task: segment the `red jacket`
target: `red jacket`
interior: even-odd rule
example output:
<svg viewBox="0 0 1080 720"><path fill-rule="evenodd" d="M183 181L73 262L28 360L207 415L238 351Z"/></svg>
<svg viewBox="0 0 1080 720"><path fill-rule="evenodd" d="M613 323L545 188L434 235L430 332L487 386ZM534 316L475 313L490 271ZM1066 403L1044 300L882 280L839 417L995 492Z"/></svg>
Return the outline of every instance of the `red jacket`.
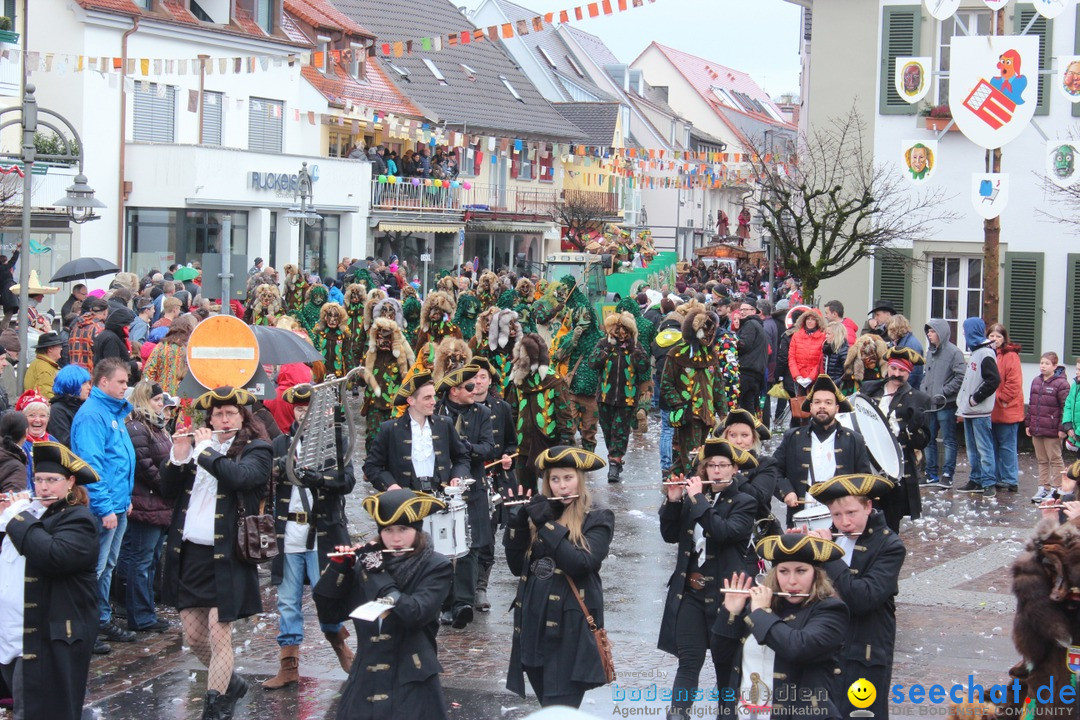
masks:
<svg viewBox="0 0 1080 720"><path fill-rule="evenodd" d="M844 317L842 323L846 330L848 343L849 347L853 346L857 340L858 328L857 324L849 317Z"/></svg>
<svg viewBox="0 0 1080 720"><path fill-rule="evenodd" d="M823 322L820 315L813 311L809 311L800 316L798 323L798 328L791 338L788 355L788 365L792 378L802 378L816 379L823 370L823 347L826 335L823 330ZM818 328L812 333L808 333L805 327L805 319L813 313L818 321Z"/></svg>
<svg viewBox="0 0 1080 720"><path fill-rule="evenodd" d="M311 368L303 363L291 363L280 367L277 379L277 394L275 399L264 400L264 406L273 416L279 428L284 433L288 433L294 420L293 406L282 399L285 391L296 385L313 382L313 374Z"/></svg>
<svg viewBox="0 0 1080 720"><path fill-rule="evenodd" d="M1019 423L1025 420L1023 381L1021 366L1018 354L1021 346L1013 344L1009 344L997 350L996 359L1001 382L997 390L994 408L991 415L992 423Z"/></svg>

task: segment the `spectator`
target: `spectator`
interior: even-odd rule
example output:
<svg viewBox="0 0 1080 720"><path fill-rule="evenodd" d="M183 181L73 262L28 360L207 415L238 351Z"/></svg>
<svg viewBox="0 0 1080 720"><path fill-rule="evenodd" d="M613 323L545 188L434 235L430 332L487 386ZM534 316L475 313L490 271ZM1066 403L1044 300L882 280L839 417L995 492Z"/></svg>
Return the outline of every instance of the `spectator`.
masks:
<svg viewBox="0 0 1080 720"><path fill-rule="evenodd" d="M19 301L18 297L10 289L15 284L14 275L14 268L19 256L20 251L16 250L9 259L6 255L0 255L0 306L2 306L2 317L0 317L0 331L8 328L12 316L18 313Z"/></svg>
<svg viewBox="0 0 1080 720"><path fill-rule="evenodd" d="M174 296L178 288L178 283L170 279L162 283L162 293L154 298L155 310L154 320L156 327L156 322L161 318L164 312L164 304L165 300Z"/></svg>
<svg viewBox="0 0 1080 720"><path fill-rule="evenodd" d="M425 145L420 151L419 157L417 161L417 175L423 178L428 178L432 177L432 166L430 154L430 149Z"/></svg>
<svg viewBox="0 0 1080 720"><path fill-rule="evenodd" d="M858 327L853 320L844 316L844 305L838 300L831 300L824 305L824 317L827 323L837 322L841 322L845 328L848 346L854 346L858 332ZM920 355L922 354L920 347Z"/></svg>
<svg viewBox="0 0 1080 720"><path fill-rule="evenodd" d="M795 330L791 338L788 353L788 369L795 383L796 396L805 396L808 388L823 371L823 347L825 339L823 318L816 309L809 309L801 315L794 326Z"/></svg>
<svg viewBox="0 0 1080 720"><path fill-rule="evenodd" d="M251 268L248 269L247 276L253 276L261 272L263 267L264 260L260 257L256 257Z"/></svg>
<svg viewBox="0 0 1080 720"><path fill-rule="evenodd" d="M103 330L108 308L107 304L104 300L94 297L88 297L83 303L81 316L71 331L69 341L69 363L79 365L92 373L94 358L93 351L95 338Z"/></svg>
<svg viewBox="0 0 1080 720"><path fill-rule="evenodd" d="M47 425L48 433L63 445L70 447L71 426L75 415L89 395L91 387L91 375L86 369L78 365L67 365L58 372L53 385L54 395L50 403L50 411Z"/></svg>
<svg viewBox="0 0 1080 720"><path fill-rule="evenodd" d="M990 416L994 407L995 393L1000 383L995 353L985 335L985 322L980 318L967 318L963 325L965 339L971 355L967 363L963 380L957 396L957 417L964 418L964 430L970 468L969 482L957 491L964 493L981 493L986 497L993 497L996 493L996 462Z"/></svg>
<svg viewBox="0 0 1080 720"><path fill-rule="evenodd" d="M931 408L935 411L928 414L930 441L926 448L926 486L951 489L955 471L957 452L956 426L957 396L964 379L966 363L963 353L951 340L951 326L944 319L931 319L924 329L928 339L924 377L925 391L931 398ZM939 428L942 435L945 456L939 461L936 442Z"/></svg>
<svg viewBox="0 0 1080 720"><path fill-rule="evenodd" d="M53 395L53 383L59 368L58 362L62 351L62 340L56 332L49 332L39 335L36 347L36 356L27 369L24 379L24 390L34 390L50 400Z"/></svg>
<svg viewBox="0 0 1080 720"><path fill-rule="evenodd" d="M118 358L126 362L131 361L130 346L128 338L129 326L135 317L135 313L127 308L120 308L112 311L106 319L104 328L97 336L94 341L94 361L95 365L105 358Z"/></svg>
<svg viewBox="0 0 1080 720"><path fill-rule="evenodd" d="M77 413L72 424L72 446L78 449L80 455L98 474L100 481L89 487L90 507L98 522L98 559L96 568L98 584L99 632L93 653L103 654L112 650L105 641L133 642L136 635L115 625L109 600L112 575L126 528L132 493L135 460L133 447L124 420L133 408L124 398L130 376L127 362L115 357L108 357L96 362L93 376L93 387L88 398Z"/></svg>
<svg viewBox="0 0 1080 720"><path fill-rule="evenodd" d="M768 359L768 341L762 321L752 303L744 300L738 307L738 317L734 320L732 329L737 332L738 340L737 344L740 374L739 381L739 406L756 415L760 409L760 401L765 385L765 378Z"/></svg>
<svg viewBox="0 0 1080 720"><path fill-rule="evenodd" d="M845 365L849 348L846 327L840 321L832 321L827 324L825 330L825 341L823 347L824 372L831 377L838 387L842 385L845 372Z"/></svg>
<svg viewBox="0 0 1080 720"><path fill-rule="evenodd" d="M33 390L27 390L16 400L15 410L24 414L27 419L28 425L27 434L23 449L28 460L27 465L27 487L33 490L33 478L32 445L39 442L50 441L55 441L54 437L47 432L47 427L50 417L50 406L48 401L39 393Z"/></svg>
<svg viewBox="0 0 1080 720"><path fill-rule="evenodd" d="M152 325L153 329L163 327L168 328L174 320L182 314L183 302L181 298L173 296L163 301L161 317Z"/></svg>
<svg viewBox="0 0 1080 720"><path fill-rule="evenodd" d="M382 156L381 146L377 147L372 146L368 151L368 159L373 165L372 172L373 176L385 175L387 172L387 166Z"/></svg>
<svg viewBox="0 0 1080 720"><path fill-rule="evenodd" d="M18 364L19 356L21 349L21 343L18 338L18 334L12 329L8 328L0 333L0 416L11 408L9 389L16 391L14 373L7 370Z"/></svg>
<svg viewBox="0 0 1080 720"><path fill-rule="evenodd" d="M64 321L73 311L73 306L77 303L85 302L87 295L87 287L82 282L74 285L68 299L64 303L61 310L61 317Z"/></svg>
<svg viewBox="0 0 1080 720"><path fill-rule="evenodd" d="M873 308L868 312L869 319L867 325L863 331L876 334L888 343L889 338L887 334L887 325L890 318L897 312L890 302L883 299L879 299L874 302Z"/></svg>
<svg viewBox="0 0 1080 720"><path fill-rule="evenodd" d="M27 419L22 412L9 412L0 417L0 493L19 493L28 489L27 460L23 446L26 440L28 425Z"/></svg>
<svg viewBox="0 0 1080 720"><path fill-rule="evenodd" d="M1063 428L1066 432L1068 437L1066 443L1071 451L1077 453L1077 446L1080 442L1077 438L1077 428L1080 424L1080 356L1076 360L1076 374L1063 414Z"/></svg>
<svg viewBox="0 0 1080 720"><path fill-rule="evenodd" d="M145 379L160 384L169 395L177 395L180 383L187 374L186 347L191 334L198 322L191 314L180 317L171 325L162 341L156 345L146 361L144 368Z"/></svg>
<svg viewBox="0 0 1080 720"><path fill-rule="evenodd" d="M153 304L148 298L139 298L136 302L136 314L131 324L128 335L131 342L141 344L147 340L150 328L150 322L153 316Z"/></svg>
<svg viewBox="0 0 1080 720"><path fill-rule="evenodd" d="M1023 380L1019 356L1020 346L1009 342L1008 333L1003 325L996 323L989 327L987 337L993 343L1001 382L996 392L996 398L991 418L997 466L996 486L998 490L1018 492L1018 472L1017 439L1018 428L1025 418Z"/></svg>
<svg viewBox="0 0 1080 720"><path fill-rule="evenodd" d="M397 154L395 151L391 151L386 157L387 173L389 175L400 175L397 161Z"/></svg>
<svg viewBox="0 0 1080 720"><path fill-rule="evenodd" d="M1045 352L1040 359L1040 374L1033 379L1030 392L1026 433L1032 439L1037 460L1040 486L1032 502L1039 503L1052 497L1054 492L1060 490L1061 477L1065 470L1062 458L1062 440L1068 435L1062 428L1062 417L1069 394L1069 386L1063 366L1058 366L1059 358L1055 352Z"/></svg>
<svg viewBox="0 0 1080 720"><path fill-rule="evenodd" d="M913 333L908 319L903 314L894 314L888 321L886 328L888 339L894 347L908 347L921 356L923 352L922 346ZM920 389L924 371L922 365L916 365L909 376L908 383L913 389Z"/></svg>

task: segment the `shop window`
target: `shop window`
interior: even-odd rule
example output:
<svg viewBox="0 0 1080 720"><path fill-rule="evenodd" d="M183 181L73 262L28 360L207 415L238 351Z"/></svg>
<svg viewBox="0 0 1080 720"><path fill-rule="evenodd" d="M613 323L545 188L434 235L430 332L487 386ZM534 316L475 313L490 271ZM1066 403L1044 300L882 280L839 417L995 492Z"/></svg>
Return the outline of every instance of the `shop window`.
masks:
<svg viewBox="0 0 1080 720"><path fill-rule="evenodd" d="M249 101L249 129L248 148L253 151L274 152L278 153L282 152L284 103L282 101L253 97Z"/></svg>
<svg viewBox="0 0 1080 720"><path fill-rule="evenodd" d="M201 253L221 252L221 228L225 210L181 210L165 208L127 208L126 224L127 267L141 275L152 269L162 269L173 263L184 263L200 260ZM247 255L248 249L247 235L248 213L244 211L229 211L232 221L231 251L235 255Z"/></svg>
<svg viewBox="0 0 1080 720"><path fill-rule="evenodd" d="M173 143L175 138L176 103L174 86L151 83L147 86L140 82L133 93L133 140L139 142Z"/></svg>

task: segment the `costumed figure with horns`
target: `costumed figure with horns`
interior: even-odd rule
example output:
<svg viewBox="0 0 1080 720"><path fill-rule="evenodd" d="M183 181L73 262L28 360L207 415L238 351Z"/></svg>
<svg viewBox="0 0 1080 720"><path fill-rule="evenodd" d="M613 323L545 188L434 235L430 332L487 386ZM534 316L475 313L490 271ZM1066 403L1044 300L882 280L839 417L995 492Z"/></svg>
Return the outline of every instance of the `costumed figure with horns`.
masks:
<svg viewBox="0 0 1080 720"><path fill-rule="evenodd" d="M320 309L320 319L314 329L313 339L316 350L323 355L327 377L343 377L350 368L346 363L345 354L348 343L348 330L345 325L346 313L343 307L337 303L327 301Z"/></svg>
<svg viewBox="0 0 1080 720"><path fill-rule="evenodd" d="M436 641L440 608L451 587L452 571L450 560L434 551L431 537L423 530L423 518L446 507L443 502L432 496L399 487L364 499L363 506L379 527L379 539L353 549L343 545L312 592L321 623L339 623L349 619L353 610L366 604L381 603L386 609L373 620L354 619L360 662L354 662L338 706L336 720L357 720L403 718L447 719L448 709L439 678L442 667L438 661Z"/></svg>
<svg viewBox="0 0 1080 720"><path fill-rule="evenodd" d="M462 338L461 331L451 319L454 315L456 307L452 295L439 291L429 293L423 304L420 323L416 341L418 368L430 371L434 364L435 356L435 349L444 337Z"/></svg>
<svg viewBox="0 0 1080 720"><path fill-rule="evenodd" d="M14 718L47 718L51 720L77 720L82 717L91 653L98 630L97 541L97 519L89 509L85 485L99 481L94 470L62 444L47 441L33 444L35 500L28 491L0 498L0 532L6 532L0 553L0 604L4 609L0 630L0 669L14 700Z"/></svg>
<svg viewBox="0 0 1080 720"><path fill-rule="evenodd" d="M286 312L295 316L299 313L304 303L307 289L307 282L303 273L297 265L289 263L284 266L284 288L283 299Z"/></svg>
<svg viewBox="0 0 1080 720"><path fill-rule="evenodd" d="M686 315L681 326L682 342L668 349L661 380L660 391L666 406L674 409L669 412L669 421L674 430L674 443L675 455L672 469L676 474L693 475L696 465L696 453L718 421L717 410L723 407L724 400L713 345L720 321L716 314L703 308L694 308Z"/></svg>
<svg viewBox="0 0 1080 720"><path fill-rule="evenodd" d="M698 472L686 481L686 486L671 485L664 487L667 496L659 509L661 534L665 542L678 545L675 567L669 580L658 645L659 649L679 657L679 667L672 687L672 703L667 718L688 717L709 643L709 633L720 607L719 582L739 573L757 574L757 557L750 544L756 504L753 498L740 492L741 473L757 466L754 456L723 439L709 437L697 453ZM725 667L717 666L716 676L723 679Z"/></svg>
<svg viewBox="0 0 1080 720"><path fill-rule="evenodd" d="M509 569L519 580L514 610L514 630L506 688L524 698L526 675L541 706L562 705L579 708L586 690L607 684L604 664L589 619L593 619L596 628L604 628L604 603L600 569L609 552L614 532L614 512L593 506L586 473L603 468L606 463L594 453L573 447L557 446L543 451L536 459L536 467L542 474L541 494L533 495L528 504L517 506L509 516L503 542Z"/></svg>
<svg viewBox="0 0 1080 720"><path fill-rule="evenodd" d="M382 424L393 417L394 397L415 360L412 350L406 341L397 323L386 318L376 318L370 331L367 352L363 360L365 371L363 377L366 384L362 412L366 419L365 452L370 452L372 444Z"/></svg>
<svg viewBox="0 0 1080 720"><path fill-rule="evenodd" d="M604 321L605 338L596 344L588 360L589 366L599 374L596 397L600 422L608 452L608 482L617 482L622 471L625 453L641 397L651 385L650 357L638 340L638 329L633 315L628 312L610 314Z"/></svg>
<svg viewBox="0 0 1080 720"><path fill-rule="evenodd" d="M562 324L570 330L553 344L552 358L558 362L565 363L568 369L565 375L570 392L575 428L580 433L582 446L585 450L594 451L596 446L596 434L599 417L596 395L599 374L586 362L589 354L602 338L595 312L584 290L578 286L574 276L568 275L560 279L560 284L567 289Z"/></svg>
<svg viewBox="0 0 1080 720"><path fill-rule="evenodd" d="M506 395L512 370L514 349L518 339L523 333L516 311L491 308L483 313L477 321L477 334L474 338L473 356L483 356L489 359L503 379L499 389L501 394ZM481 329L485 330L481 336Z"/></svg>
<svg viewBox="0 0 1080 720"><path fill-rule="evenodd" d="M510 388L513 392L505 398L516 411L516 424L519 459L516 468L519 484L531 488L536 488L535 461L544 451L557 445L567 445L573 438L572 412L567 401L566 382L557 376L550 366L547 344L539 334L527 334L515 346Z"/></svg>
<svg viewBox="0 0 1080 720"><path fill-rule="evenodd" d="M263 283L255 287L253 298L253 303L250 309L251 315L251 324L261 326L274 326L279 318L285 314L281 292L275 284Z"/></svg>

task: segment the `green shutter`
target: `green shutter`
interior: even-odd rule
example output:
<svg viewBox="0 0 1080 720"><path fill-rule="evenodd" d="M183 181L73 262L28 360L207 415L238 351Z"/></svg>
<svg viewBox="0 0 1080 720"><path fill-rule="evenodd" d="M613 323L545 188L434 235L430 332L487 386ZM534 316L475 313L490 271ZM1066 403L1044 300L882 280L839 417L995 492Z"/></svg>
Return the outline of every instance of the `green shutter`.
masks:
<svg viewBox="0 0 1080 720"><path fill-rule="evenodd" d="M885 115L914 115L917 111L917 105L910 104L897 94L894 84L895 74L895 57L919 55L921 22L922 17L921 5L903 5L901 6L885 6L883 10L879 113Z"/></svg>
<svg viewBox="0 0 1080 720"><path fill-rule="evenodd" d="M1068 254L1067 259L1067 268L1065 341L1064 345L1065 355L1063 361L1067 366L1080 356L1080 254Z"/></svg>
<svg viewBox="0 0 1080 720"><path fill-rule="evenodd" d="M1074 52L1080 56L1080 5L1078 5L1076 13ZM1080 103L1072 103L1072 115L1075 117L1080 117ZM1055 78L1055 82L1059 82L1061 81Z"/></svg>
<svg viewBox="0 0 1080 720"><path fill-rule="evenodd" d="M1041 353L1043 315L1043 275L1044 253L1020 252L1007 252L1005 258L1004 301L1004 323L1009 332L1011 341L1022 345L1020 356L1023 362L1038 363Z"/></svg>
<svg viewBox="0 0 1080 720"><path fill-rule="evenodd" d="M1029 35L1035 35L1039 37L1039 70L1049 70L1052 65L1052 54L1053 20L1048 19L1037 13L1032 4L1018 4L1013 15L1014 21L1014 32L1018 34L1022 33L1031 21L1036 18L1029 31ZM1038 74L1038 101L1035 115L1049 115L1050 99L1052 92L1051 80L1053 76ZM1029 77L1035 73L1027 73Z"/></svg>
<svg viewBox="0 0 1080 720"><path fill-rule="evenodd" d="M907 317L911 317L912 255L912 249L890 249L888 250L878 250L874 255L874 271L873 298L888 300Z"/></svg>

